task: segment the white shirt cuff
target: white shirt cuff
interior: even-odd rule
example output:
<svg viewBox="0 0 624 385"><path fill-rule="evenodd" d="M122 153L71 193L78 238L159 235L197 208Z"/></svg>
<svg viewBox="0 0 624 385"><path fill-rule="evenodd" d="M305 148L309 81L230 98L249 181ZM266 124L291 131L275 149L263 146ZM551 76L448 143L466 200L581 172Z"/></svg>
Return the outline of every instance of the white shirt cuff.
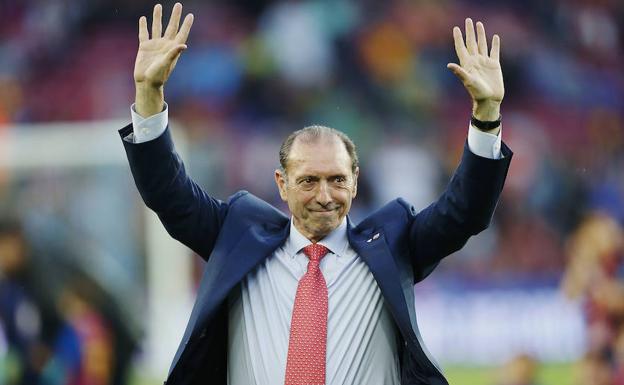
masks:
<svg viewBox="0 0 624 385"><path fill-rule="evenodd" d="M131 106L131 113L133 129L133 134L132 143L143 143L155 139L164 133L168 124L168 106L165 101L163 111L147 118L143 117L136 112L134 102Z"/></svg>
<svg viewBox="0 0 624 385"><path fill-rule="evenodd" d="M468 134L468 147L473 154L486 158L493 159L502 159L501 152L502 126L498 135L484 132L474 127L470 123Z"/></svg>

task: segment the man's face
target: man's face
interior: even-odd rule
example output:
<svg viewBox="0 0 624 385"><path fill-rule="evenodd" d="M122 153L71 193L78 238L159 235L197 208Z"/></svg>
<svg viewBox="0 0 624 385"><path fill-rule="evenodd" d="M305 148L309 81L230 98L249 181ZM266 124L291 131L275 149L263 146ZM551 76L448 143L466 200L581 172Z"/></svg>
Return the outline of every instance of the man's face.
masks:
<svg viewBox="0 0 624 385"><path fill-rule="evenodd" d="M357 179L359 172L358 168L352 173L351 164L351 159L344 145L338 137L331 135L326 135L307 143L297 138L291 147L285 172L276 169L275 176L281 198L286 201L293 217L295 227L305 236L312 241L319 241L337 227L350 210L351 203L357 192Z"/></svg>

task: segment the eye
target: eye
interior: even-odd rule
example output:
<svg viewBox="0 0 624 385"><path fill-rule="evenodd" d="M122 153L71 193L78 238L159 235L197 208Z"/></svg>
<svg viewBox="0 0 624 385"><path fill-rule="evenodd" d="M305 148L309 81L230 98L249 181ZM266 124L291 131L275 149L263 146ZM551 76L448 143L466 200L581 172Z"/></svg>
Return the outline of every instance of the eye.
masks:
<svg viewBox="0 0 624 385"><path fill-rule="evenodd" d="M312 188L314 185L316 181L317 180L313 177L309 176L305 177L304 177L298 180L298 184L304 188Z"/></svg>
<svg viewBox="0 0 624 385"><path fill-rule="evenodd" d="M343 176L337 176L335 179L336 182L341 183L346 182L346 178Z"/></svg>

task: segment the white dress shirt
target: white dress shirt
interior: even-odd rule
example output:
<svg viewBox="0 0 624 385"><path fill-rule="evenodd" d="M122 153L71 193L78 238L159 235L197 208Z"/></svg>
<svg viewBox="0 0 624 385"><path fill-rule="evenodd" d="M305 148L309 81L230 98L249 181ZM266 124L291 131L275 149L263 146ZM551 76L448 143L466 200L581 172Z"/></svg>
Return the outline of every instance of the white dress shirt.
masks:
<svg viewBox="0 0 624 385"><path fill-rule="evenodd" d="M346 219L338 227L319 242L331 251L321 260L320 268L327 283L328 303L326 369L326 384L400 385L400 373L397 343L398 335L391 315L385 304L378 285L367 266L348 243ZM267 385L284 384L292 311L299 279L307 272L308 259L301 249L311 243L294 226L291 221L290 234L285 243L255 269L247 275L229 298L228 384L233 385Z"/></svg>
<svg viewBox="0 0 624 385"><path fill-rule="evenodd" d="M319 242L331 251L321 260L320 268L327 283L328 301L326 384L400 385L400 373L398 351L398 332L376 282L367 266L348 243L346 219L340 226ZM289 339L291 315L298 283L307 270L308 259L301 249L311 243L294 226L291 221L290 234L285 243L255 269L249 273L229 296L228 385L269 385L282 384L284 380ZM133 127L133 136L125 139L138 143L155 139L164 132L168 123L168 109L167 104L161 113L144 119L131 108ZM473 153L483 157L497 159L501 157L501 135L488 134L470 126L468 134L468 146Z"/></svg>

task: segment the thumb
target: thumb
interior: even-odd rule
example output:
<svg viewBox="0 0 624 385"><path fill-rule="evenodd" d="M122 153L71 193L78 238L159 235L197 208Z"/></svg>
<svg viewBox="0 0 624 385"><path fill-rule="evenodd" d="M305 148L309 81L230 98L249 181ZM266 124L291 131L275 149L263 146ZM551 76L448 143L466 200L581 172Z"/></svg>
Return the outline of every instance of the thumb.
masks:
<svg viewBox="0 0 624 385"><path fill-rule="evenodd" d="M170 49L166 54L164 60L167 62L171 63L176 60L181 53L185 50L186 50L187 46L186 44L179 44Z"/></svg>
<svg viewBox="0 0 624 385"><path fill-rule="evenodd" d="M448 63L446 67L450 70L465 84L469 81L469 75L462 67L455 63Z"/></svg>
<svg viewBox="0 0 624 385"><path fill-rule="evenodd" d="M171 71L172 71L179 56L187 47L185 44L178 44L170 49L165 55L161 57L154 63L149 66L146 71L145 77L152 80L155 84L164 84L167 80Z"/></svg>

